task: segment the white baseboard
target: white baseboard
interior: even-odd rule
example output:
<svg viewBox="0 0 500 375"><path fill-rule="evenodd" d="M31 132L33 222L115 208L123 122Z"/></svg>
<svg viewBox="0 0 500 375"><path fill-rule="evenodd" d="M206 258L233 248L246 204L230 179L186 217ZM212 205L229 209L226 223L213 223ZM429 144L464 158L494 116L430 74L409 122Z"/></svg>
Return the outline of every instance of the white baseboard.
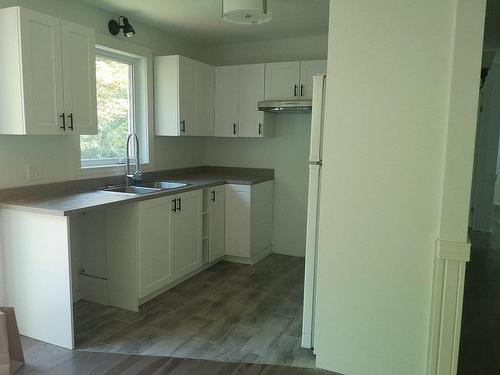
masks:
<svg viewBox="0 0 500 375"><path fill-rule="evenodd" d="M229 255L225 255L223 259L223 260L234 263L253 265L257 263L272 253L272 246L269 246L269 247L263 250L251 257L242 257Z"/></svg>

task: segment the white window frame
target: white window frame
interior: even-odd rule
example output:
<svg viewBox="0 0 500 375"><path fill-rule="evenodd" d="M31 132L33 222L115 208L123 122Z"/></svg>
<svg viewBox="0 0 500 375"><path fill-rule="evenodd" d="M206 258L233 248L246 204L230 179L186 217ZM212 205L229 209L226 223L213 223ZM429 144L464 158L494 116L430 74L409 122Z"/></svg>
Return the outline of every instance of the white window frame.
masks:
<svg viewBox="0 0 500 375"><path fill-rule="evenodd" d="M129 115L129 124L139 137L140 149L141 168L144 172L152 168L151 156L152 154L152 132L150 128L149 120L151 112L151 79L150 75L152 70L152 54L148 50L140 51L136 51L142 54L134 53L101 45L96 45L96 55L132 65L134 69L130 69L130 88L129 101L131 99ZM75 176L101 176L121 174L125 173L125 158L116 158L95 160L91 163L82 163L81 157L80 140L80 135L75 139Z"/></svg>

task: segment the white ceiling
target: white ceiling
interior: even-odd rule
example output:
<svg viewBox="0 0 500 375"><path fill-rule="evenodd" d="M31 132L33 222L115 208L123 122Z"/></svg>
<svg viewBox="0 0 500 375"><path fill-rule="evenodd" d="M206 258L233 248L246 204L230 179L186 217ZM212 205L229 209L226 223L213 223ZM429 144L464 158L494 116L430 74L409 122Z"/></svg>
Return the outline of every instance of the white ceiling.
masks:
<svg viewBox="0 0 500 375"><path fill-rule="evenodd" d="M161 28L173 34L202 43L213 44L220 44L251 41L255 41L318 35L326 34L328 30L328 18L329 0L268 0L268 7L273 16L272 20L262 25L237 25L222 21L222 0L81 0L87 3L107 11L128 17L131 24L136 20Z"/></svg>

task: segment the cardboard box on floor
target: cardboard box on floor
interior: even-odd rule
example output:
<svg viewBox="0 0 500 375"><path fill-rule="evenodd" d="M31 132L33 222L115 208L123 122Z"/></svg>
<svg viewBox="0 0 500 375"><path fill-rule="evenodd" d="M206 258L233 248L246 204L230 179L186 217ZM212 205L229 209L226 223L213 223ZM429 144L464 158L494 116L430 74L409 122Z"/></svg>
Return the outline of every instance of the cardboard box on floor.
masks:
<svg viewBox="0 0 500 375"><path fill-rule="evenodd" d="M24 357L20 339L19 332L13 308L5 307L0 307L0 375L8 375L13 373L24 364Z"/></svg>

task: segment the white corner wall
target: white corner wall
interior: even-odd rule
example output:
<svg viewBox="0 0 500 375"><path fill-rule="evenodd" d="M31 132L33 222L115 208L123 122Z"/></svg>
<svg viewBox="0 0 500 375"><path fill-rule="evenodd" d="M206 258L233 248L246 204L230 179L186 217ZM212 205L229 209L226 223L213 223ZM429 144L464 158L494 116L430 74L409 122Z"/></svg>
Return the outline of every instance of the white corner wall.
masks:
<svg viewBox="0 0 500 375"><path fill-rule="evenodd" d="M310 115L276 115L276 137L263 139L241 138L214 138L206 139L204 161L206 165L263 168L273 168L275 172L274 214L273 233L273 252L303 257L305 253L306 219L307 211L308 167L310 132Z"/></svg>
<svg viewBox="0 0 500 375"><path fill-rule="evenodd" d="M318 306L316 349L318 367L352 375L423 375L426 370L435 244L440 228L441 209L450 210L451 199L443 206L443 183L449 113L457 0L404 0L331 0L328 76L335 78L328 81L323 173L319 235ZM459 57L468 59L461 49Z"/></svg>

